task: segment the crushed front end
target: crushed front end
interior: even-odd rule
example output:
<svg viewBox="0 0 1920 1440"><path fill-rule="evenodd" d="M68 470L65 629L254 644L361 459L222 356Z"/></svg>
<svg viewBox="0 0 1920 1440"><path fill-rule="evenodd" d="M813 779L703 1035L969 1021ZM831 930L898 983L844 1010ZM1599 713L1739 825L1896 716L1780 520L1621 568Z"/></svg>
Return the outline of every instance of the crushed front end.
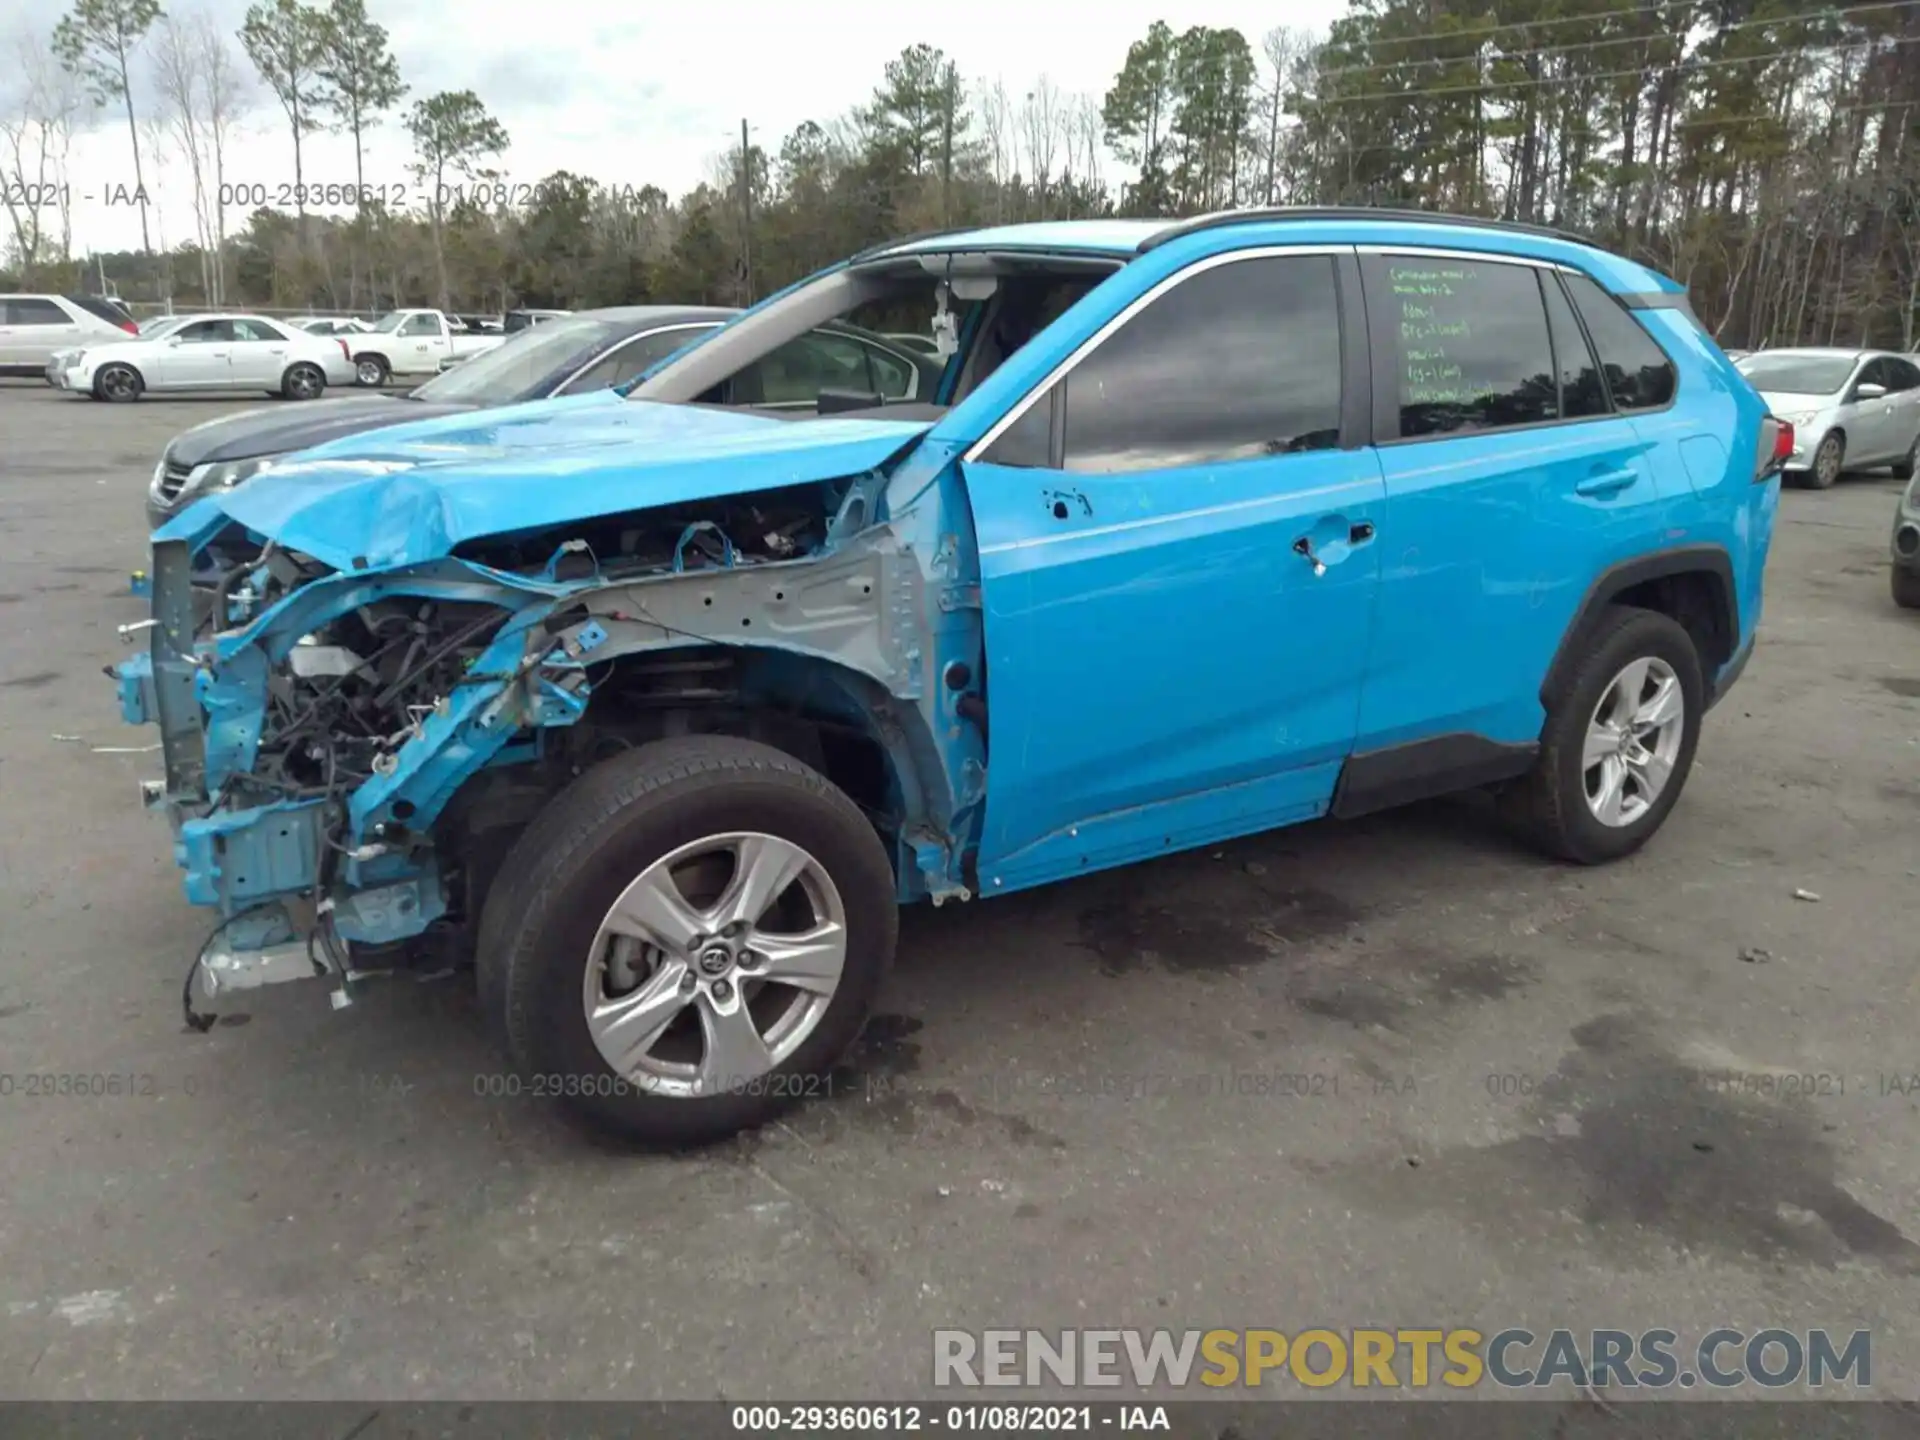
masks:
<svg viewBox="0 0 1920 1440"><path fill-rule="evenodd" d="M478 770L537 753L547 728L571 724L586 704L585 655L604 633L590 621L554 630L545 624L567 586L450 559L386 574L340 573L305 555L251 543L220 545L173 537L155 540L152 563L152 610L147 651L113 667L125 720L159 726L166 777L143 785L144 801L167 814L187 899L217 911L220 921L195 966L205 996L308 976L329 977L342 1004L360 974L427 953L419 944L449 913L448 865L429 832L455 791Z"/></svg>

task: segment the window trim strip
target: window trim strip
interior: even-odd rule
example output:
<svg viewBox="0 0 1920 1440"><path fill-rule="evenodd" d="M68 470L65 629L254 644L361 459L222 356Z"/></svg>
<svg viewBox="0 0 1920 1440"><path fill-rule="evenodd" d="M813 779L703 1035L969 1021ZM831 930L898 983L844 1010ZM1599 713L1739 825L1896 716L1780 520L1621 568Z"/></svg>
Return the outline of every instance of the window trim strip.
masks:
<svg viewBox="0 0 1920 1440"><path fill-rule="evenodd" d="M1163 278L1126 305L1050 371L963 453L962 463L980 463L985 452L1039 400L1135 316L1165 294L1194 277L1225 265L1257 259L1299 256L1334 256L1337 281L1338 257L1353 254L1353 245L1271 245L1223 252L1207 256ZM1341 307L1343 367L1347 347L1345 307Z"/></svg>

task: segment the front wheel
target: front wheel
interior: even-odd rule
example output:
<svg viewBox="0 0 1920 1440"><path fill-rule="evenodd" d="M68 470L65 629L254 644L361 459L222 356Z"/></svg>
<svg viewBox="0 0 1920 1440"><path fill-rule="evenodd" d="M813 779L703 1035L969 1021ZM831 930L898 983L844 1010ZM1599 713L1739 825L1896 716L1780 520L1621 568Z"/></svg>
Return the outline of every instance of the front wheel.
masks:
<svg viewBox="0 0 1920 1440"><path fill-rule="evenodd" d="M1920 573L1895 566L1891 568L1891 595L1900 608L1920 610Z"/></svg>
<svg viewBox="0 0 1920 1440"><path fill-rule="evenodd" d="M359 385L369 387L380 387L386 383L390 375L390 367L384 358L376 354L364 354L355 358L356 381Z"/></svg>
<svg viewBox="0 0 1920 1440"><path fill-rule="evenodd" d="M129 365L116 363L104 367L96 376L93 390L98 397L110 402L127 403L137 400L145 387L139 372Z"/></svg>
<svg viewBox="0 0 1920 1440"><path fill-rule="evenodd" d="M1704 685L1699 657L1687 632L1667 615L1619 606L1609 611L1581 643L1582 653L1569 680L1551 700L1534 769L1502 796L1503 809L1537 845L1556 857L1584 864L1602 863L1634 852L1660 827L1678 799L1690 769L1704 711Z"/></svg>
<svg viewBox="0 0 1920 1440"><path fill-rule="evenodd" d="M893 955L898 924L892 864L872 825L846 795L803 763L763 744L723 737L693 737L645 745L594 767L553 799L515 845L484 905L477 956L482 1005L500 1022L519 1085L554 1097L596 1125L658 1147L705 1143L762 1123L796 1100L825 1092L829 1070L857 1036Z"/></svg>
<svg viewBox="0 0 1920 1440"><path fill-rule="evenodd" d="M1825 490L1831 488L1840 477L1844 463L1844 439L1838 432L1830 432L1822 438L1816 450L1807 474L1806 483L1810 488Z"/></svg>

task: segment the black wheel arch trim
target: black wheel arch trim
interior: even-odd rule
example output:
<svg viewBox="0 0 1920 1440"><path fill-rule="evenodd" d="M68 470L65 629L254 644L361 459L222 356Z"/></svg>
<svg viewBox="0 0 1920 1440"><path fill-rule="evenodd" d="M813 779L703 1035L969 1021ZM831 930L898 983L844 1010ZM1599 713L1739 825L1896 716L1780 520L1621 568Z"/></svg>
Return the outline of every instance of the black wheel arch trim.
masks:
<svg viewBox="0 0 1920 1440"><path fill-rule="evenodd" d="M1606 568L1592 583L1567 626L1538 693L1543 704L1549 704L1578 658L1576 644L1599 613L1625 591L1645 582L1688 573L1707 573L1717 582L1720 629L1726 640L1725 653L1699 657L1708 681L1738 648L1741 629L1731 556L1720 544L1705 543L1676 547L1631 558Z"/></svg>
<svg viewBox="0 0 1920 1440"><path fill-rule="evenodd" d="M1540 748L1536 742L1501 742L1473 732L1455 732L1349 756L1342 767L1329 808L1331 818L1349 819L1431 798L1517 778L1531 769Z"/></svg>

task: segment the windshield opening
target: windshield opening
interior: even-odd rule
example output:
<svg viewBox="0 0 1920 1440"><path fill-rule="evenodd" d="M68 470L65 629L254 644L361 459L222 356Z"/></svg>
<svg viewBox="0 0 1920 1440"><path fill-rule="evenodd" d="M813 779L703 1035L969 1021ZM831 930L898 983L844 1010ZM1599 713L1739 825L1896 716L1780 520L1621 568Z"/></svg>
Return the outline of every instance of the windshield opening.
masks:
<svg viewBox="0 0 1920 1440"><path fill-rule="evenodd" d="M1814 395L1830 395L1840 390L1854 370L1857 362L1854 357L1807 356L1782 353L1773 355L1755 354L1736 361L1737 366L1757 390Z"/></svg>
<svg viewBox="0 0 1920 1440"><path fill-rule="evenodd" d="M633 327L618 322L576 318L549 322L518 331L496 347L471 358L411 392L409 398L430 402L467 403L484 406L516 403L545 396L553 384L585 365Z"/></svg>
<svg viewBox="0 0 1920 1440"><path fill-rule="evenodd" d="M977 255L953 256L956 294L946 303L957 351L949 357L937 353L935 321L947 257L905 257L828 273L754 312L648 375L629 398L722 405L768 411L794 418L887 410L887 417L933 419L968 396L1024 345L1118 267L1119 261L1092 264L1078 257Z"/></svg>

